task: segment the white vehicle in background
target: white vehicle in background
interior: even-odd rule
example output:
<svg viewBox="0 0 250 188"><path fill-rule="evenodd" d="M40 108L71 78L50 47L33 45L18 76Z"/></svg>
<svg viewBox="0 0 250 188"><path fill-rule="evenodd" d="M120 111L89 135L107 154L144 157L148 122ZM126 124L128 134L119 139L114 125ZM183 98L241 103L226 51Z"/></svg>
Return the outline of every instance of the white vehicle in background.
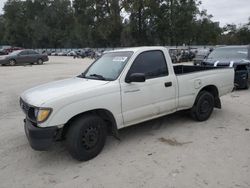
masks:
<svg viewBox="0 0 250 188"><path fill-rule="evenodd" d="M61 56L67 56L67 52L65 51L61 51L63 52L60 52L56 55Z"/></svg>
<svg viewBox="0 0 250 188"><path fill-rule="evenodd" d="M55 51L50 54L52 56L58 56L58 52Z"/></svg>
<svg viewBox="0 0 250 188"><path fill-rule="evenodd" d="M67 56L77 56L77 55L76 51L71 51L67 53Z"/></svg>
<svg viewBox="0 0 250 188"><path fill-rule="evenodd" d="M173 66L169 54L168 49L164 47L138 47L107 52L90 66L86 71L77 77L45 84L25 91L21 96L20 101L20 105L26 115L25 122L25 132L32 148L36 150L45 150L49 148L55 140L59 140L66 139L66 145L71 155L76 159L81 161L93 158L100 153L105 143L107 132L118 137L118 130L122 128L182 110L189 109L192 117L198 121L204 121L209 118L214 108L221 108L220 96L224 95L232 91L234 87L234 70L229 68L205 67L180 65Z"/></svg>

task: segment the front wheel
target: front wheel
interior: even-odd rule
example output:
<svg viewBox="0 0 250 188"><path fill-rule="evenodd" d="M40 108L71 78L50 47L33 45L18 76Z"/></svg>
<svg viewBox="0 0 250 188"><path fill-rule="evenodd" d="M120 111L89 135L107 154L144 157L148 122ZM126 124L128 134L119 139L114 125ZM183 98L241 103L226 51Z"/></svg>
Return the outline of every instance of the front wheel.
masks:
<svg viewBox="0 0 250 188"><path fill-rule="evenodd" d="M206 91L201 91L198 95L196 99L195 103L191 110L191 115L195 120L200 121L204 121L208 119L212 113L213 112L214 104L214 96L210 93Z"/></svg>
<svg viewBox="0 0 250 188"><path fill-rule="evenodd" d="M12 60L9 60L9 65L11 66L15 66L16 65L16 61L14 59L10 59Z"/></svg>
<svg viewBox="0 0 250 188"><path fill-rule="evenodd" d="M72 157L80 161L86 161L91 159L97 156L102 150L104 146L106 139L106 127L105 123L99 116L93 115L86 115L81 117L80 117L73 121L71 124L66 137L66 142L67 148Z"/></svg>

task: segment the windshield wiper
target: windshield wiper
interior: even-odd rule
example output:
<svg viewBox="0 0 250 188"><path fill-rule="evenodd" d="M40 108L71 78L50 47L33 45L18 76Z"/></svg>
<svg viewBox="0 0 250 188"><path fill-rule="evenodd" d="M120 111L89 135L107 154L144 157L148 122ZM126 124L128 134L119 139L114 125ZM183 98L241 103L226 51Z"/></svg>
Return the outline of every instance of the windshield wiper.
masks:
<svg viewBox="0 0 250 188"><path fill-rule="evenodd" d="M101 75L97 74L92 74L88 76L99 78L98 79L102 80L106 80L106 78Z"/></svg>

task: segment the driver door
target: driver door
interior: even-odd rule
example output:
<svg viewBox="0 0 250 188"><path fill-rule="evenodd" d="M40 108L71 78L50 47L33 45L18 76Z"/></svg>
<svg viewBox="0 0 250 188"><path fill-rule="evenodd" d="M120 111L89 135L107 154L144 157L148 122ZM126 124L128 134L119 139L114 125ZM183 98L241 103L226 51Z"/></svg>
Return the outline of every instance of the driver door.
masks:
<svg viewBox="0 0 250 188"><path fill-rule="evenodd" d="M165 79L168 74L168 72L166 63L163 52L155 49L154 51L149 51L143 52L137 56L130 68L127 74L127 77L133 73L144 73L146 77L146 82L137 82L127 83L124 81L121 82L122 111L123 115L124 125L127 126L131 124L137 123L151 118L163 112L159 112L159 107L156 107L156 104L161 104L162 100L166 99L161 95L167 95L166 90L164 85Z"/></svg>
<svg viewBox="0 0 250 188"><path fill-rule="evenodd" d="M28 59L29 59L28 55L28 51L24 50L25 51L21 51L19 54L17 59L18 63L23 63L21 64L27 63Z"/></svg>

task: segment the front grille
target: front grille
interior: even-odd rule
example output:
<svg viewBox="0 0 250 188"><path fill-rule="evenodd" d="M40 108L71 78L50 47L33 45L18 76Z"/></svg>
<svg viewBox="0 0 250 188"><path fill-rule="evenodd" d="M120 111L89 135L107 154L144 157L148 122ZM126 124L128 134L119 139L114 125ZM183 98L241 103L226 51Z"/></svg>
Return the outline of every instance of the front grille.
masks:
<svg viewBox="0 0 250 188"><path fill-rule="evenodd" d="M20 98L20 106L22 110L23 110L26 115L27 115L30 108L30 106Z"/></svg>
<svg viewBox="0 0 250 188"><path fill-rule="evenodd" d="M25 102L20 98L20 106L23 111L28 119L32 121L32 122L36 122L35 113L35 108L31 106Z"/></svg>

